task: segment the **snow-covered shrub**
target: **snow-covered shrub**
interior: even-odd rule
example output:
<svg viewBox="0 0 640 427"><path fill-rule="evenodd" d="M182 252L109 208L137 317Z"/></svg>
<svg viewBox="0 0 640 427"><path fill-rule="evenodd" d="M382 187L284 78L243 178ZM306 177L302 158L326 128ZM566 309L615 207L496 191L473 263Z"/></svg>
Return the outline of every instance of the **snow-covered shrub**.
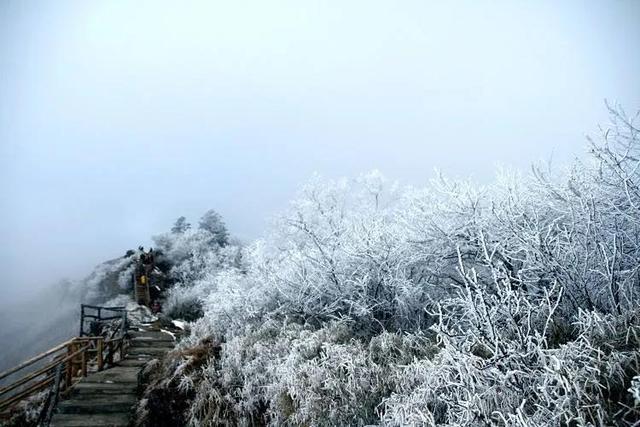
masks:
<svg viewBox="0 0 640 427"><path fill-rule="evenodd" d="M382 398L395 388L396 377L391 372L399 366L417 358L432 357L437 351L426 336L384 333L367 343L354 338L354 322L344 320L330 322L319 329L285 321L269 320L259 325L249 326L242 333L223 344L220 358L208 364L189 380L190 385L195 385L196 397L189 412L189 421L194 425L212 425L229 421L242 425L265 422L276 425L361 425L374 422L379 418L378 406Z"/></svg>
<svg viewBox="0 0 640 427"><path fill-rule="evenodd" d="M640 410L640 374L639 376L635 376L632 381L631 388L628 390L631 394L634 400L635 407L639 410Z"/></svg>
<svg viewBox="0 0 640 427"><path fill-rule="evenodd" d="M485 425L489 424L530 426L569 425L609 425L615 422L614 413L622 407L617 403L627 401L622 392L628 379L628 372L638 372L640 358L639 327L638 311L626 313L625 318L582 311L576 321L579 338L556 348L548 346L547 336L561 295L548 295L533 306L523 293L506 283L493 295L485 290L474 289L475 279L456 296L438 305L440 321L435 328L442 347L433 360L418 360L400 372L400 385L386 401L383 419L387 425L421 424L426 425Z"/></svg>
<svg viewBox="0 0 640 427"><path fill-rule="evenodd" d="M162 249L175 261L173 274L187 288L175 288L181 296L202 300L204 316L192 325L192 336L182 342L180 351L199 346L207 339L220 351L191 369L175 370L176 381L195 395L184 417L189 425L366 425L589 426L634 424L640 417L638 409L640 265L640 142L633 121L614 109L612 130L604 133L604 141L592 146L593 156L558 174L535 166L530 176L501 171L495 183L484 186L439 177L424 188L401 188L387 182L377 171L354 180L312 180L276 223L271 234L240 252L231 245L210 248L202 230L181 229Z"/></svg>

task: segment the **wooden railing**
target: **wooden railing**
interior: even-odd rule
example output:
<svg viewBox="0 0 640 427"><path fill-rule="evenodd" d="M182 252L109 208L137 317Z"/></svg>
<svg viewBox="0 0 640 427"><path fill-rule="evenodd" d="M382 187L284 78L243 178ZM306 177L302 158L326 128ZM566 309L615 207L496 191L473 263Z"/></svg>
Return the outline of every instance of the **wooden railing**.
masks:
<svg viewBox="0 0 640 427"><path fill-rule="evenodd" d="M81 313L79 337L90 335L93 331L93 335L97 335L100 331L92 327L96 325L104 324L111 321L120 319L123 331L126 330L127 315L125 307L120 306L116 307L106 307L83 304L81 304ZM109 314L105 314L106 311Z"/></svg>
<svg viewBox="0 0 640 427"><path fill-rule="evenodd" d="M81 309L81 325L80 330L81 336L68 340L21 364L0 374L0 384L7 383L0 387L0 418L8 416L12 408L18 403L47 389L51 389L43 406L42 413L50 413L58 398L59 393L65 393L69 388L91 372L100 371L123 357L127 325L126 312L123 308L88 306L83 305ZM100 322L111 321L114 327L107 336L83 336L86 318L93 319ZM101 317L101 312L106 309L112 311L122 311L116 316ZM99 314L95 315L85 313L86 309L97 309Z"/></svg>

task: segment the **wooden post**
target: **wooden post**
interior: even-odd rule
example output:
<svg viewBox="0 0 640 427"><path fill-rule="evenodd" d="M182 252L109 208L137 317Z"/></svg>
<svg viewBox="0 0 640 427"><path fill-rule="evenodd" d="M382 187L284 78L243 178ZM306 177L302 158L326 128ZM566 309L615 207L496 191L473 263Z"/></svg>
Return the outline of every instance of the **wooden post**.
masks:
<svg viewBox="0 0 640 427"><path fill-rule="evenodd" d="M81 372L83 377L86 377L87 375L87 349L83 350L80 357L81 362ZM81 346L83 345L81 344L80 344Z"/></svg>
<svg viewBox="0 0 640 427"><path fill-rule="evenodd" d="M66 361L65 378L65 384L64 388L65 390L70 387L72 380L73 361L70 359ZM71 343L67 345L67 356L70 356L73 352L73 344Z"/></svg>
<svg viewBox="0 0 640 427"><path fill-rule="evenodd" d="M82 368L82 355L80 354L73 357L73 368L72 379L78 377L80 372ZM74 353L77 353L80 349L82 344L77 342L74 345L73 349Z"/></svg>
<svg viewBox="0 0 640 427"><path fill-rule="evenodd" d="M78 356L76 355L71 358L70 362L71 366L71 379L70 386L73 382L73 380L77 375L77 370L78 372L77 365L78 365L77 360ZM71 346L72 350L72 354L76 353L77 349L77 345L74 341Z"/></svg>
<svg viewBox="0 0 640 427"><path fill-rule="evenodd" d="M113 364L113 345L112 341L109 341L107 344L107 351L108 353L107 358L107 362L111 367Z"/></svg>
<svg viewBox="0 0 640 427"><path fill-rule="evenodd" d="M97 367L98 371L102 371L104 367L103 352L103 347L104 341L103 343L104 338L102 337L98 337L96 345L97 347Z"/></svg>
<svg viewBox="0 0 640 427"><path fill-rule="evenodd" d="M122 314L122 328L123 330L122 333L123 338L128 328L128 324L127 311L125 310L123 310L121 314Z"/></svg>
<svg viewBox="0 0 640 427"><path fill-rule="evenodd" d="M138 287L137 270L134 270L133 278L134 298L136 304L139 302Z"/></svg>
<svg viewBox="0 0 640 427"><path fill-rule="evenodd" d="M84 330L84 323L85 307L83 303L81 306L81 314L80 327L80 331L79 336L83 336Z"/></svg>

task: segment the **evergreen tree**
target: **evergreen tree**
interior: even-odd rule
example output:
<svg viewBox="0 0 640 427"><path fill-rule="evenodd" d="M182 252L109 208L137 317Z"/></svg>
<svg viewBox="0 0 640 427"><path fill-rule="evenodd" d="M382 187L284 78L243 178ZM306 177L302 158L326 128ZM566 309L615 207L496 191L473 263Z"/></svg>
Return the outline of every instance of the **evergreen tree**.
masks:
<svg viewBox="0 0 640 427"><path fill-rule="evenodd" d="M213 236L213 241L220 246L226 246L228 243L229 233L221 217L215 210L211 209L204 214L201 219L199 224L199 228L208 232Z"/></svg>
<svg viewBox="0 0 640 427"><path fill-rule="evenodd" d="M175 234L181 234L191 228L191 224L187 222L185 217L181 216L175 221L174 226L171 228L171 232Z"/></svg>

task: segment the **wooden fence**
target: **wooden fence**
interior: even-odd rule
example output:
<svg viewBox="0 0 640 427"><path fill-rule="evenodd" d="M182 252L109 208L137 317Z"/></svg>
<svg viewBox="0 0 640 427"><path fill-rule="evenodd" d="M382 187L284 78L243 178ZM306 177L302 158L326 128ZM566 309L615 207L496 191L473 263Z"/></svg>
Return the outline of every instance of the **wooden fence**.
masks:
<svg viewBox="0 0 640 427"><path fill-rule="evenodd" d="M0 373L0 383L8 383L0 388L0 418L7 418L18 403L38 393L49 390L42 412L50 412L57 401L58 394L67 392L69 388L91 372L100 371L109 366L123 356L127 325L126 312L123 307L103 307L84 305L81 308L81 317L80 336L61 343L39 355L34 357L7 371ZM86 320L93 322L110 322L113 327L107 336L84 336ZM118 315L102 316L103 311L118 312ZM92 310L98 313L93 314Z"/></svg>

